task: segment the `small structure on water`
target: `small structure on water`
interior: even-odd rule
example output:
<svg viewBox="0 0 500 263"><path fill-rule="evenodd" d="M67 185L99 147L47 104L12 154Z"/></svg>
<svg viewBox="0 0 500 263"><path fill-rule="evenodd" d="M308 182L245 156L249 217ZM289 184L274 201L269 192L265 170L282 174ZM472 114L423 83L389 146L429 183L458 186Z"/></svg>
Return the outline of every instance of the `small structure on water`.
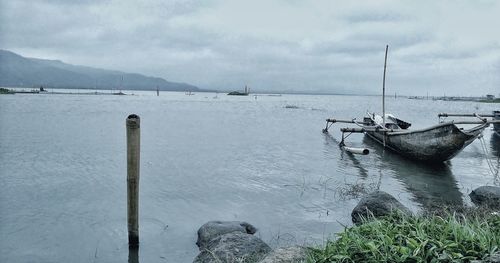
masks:
<svg viewBox="0 0 500 263"><path fill-rule="evenodd" d="M242 96L248 96L250 91L250 87L249 89L245 84L245 87L244 92L236 91L229 92L227 95Z"/></svg>

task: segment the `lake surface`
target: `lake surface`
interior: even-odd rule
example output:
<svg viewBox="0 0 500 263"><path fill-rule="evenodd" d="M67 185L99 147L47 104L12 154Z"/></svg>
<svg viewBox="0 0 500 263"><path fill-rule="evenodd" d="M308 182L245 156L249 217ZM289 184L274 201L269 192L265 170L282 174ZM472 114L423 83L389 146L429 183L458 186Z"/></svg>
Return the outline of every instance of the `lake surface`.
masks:
<svg viewBox="0 0 500 263"><path fill-rule="evenodd" d="M488 162L498 170L500 143L489 127L485 132L483 140L477 140L452 160L444 165L432 167L409 161L381 148L357 133L347 140L350 145L369 147L372 151L368 156L352 156L339 150L341 124L335 124L327 135L321 132L328 117L361 119L367 110L380 111L380 97L295 95L244 97L199 93L188 97L184 93L162 92L158 98L154 92L135 92L135 96L47 95L20 94L0 96L0 237L0 262L128 262L126 204L126 159L125 120L128 114L135 113L141 117L140 240L139 262L191 262L197 254L196 230L208 220L240 220L249 222L259 229L257 235L273 247L295 244L319 245L351 223L350 214L362 193L379 189L390 193L415 212L438 206L471 203L467 195L477 186L498 184L498 175L492 175ZM498 109L498 105L472 102L454 102L387 98L387 111L413 123L412 128L421 128L438 123L437 112L490 112Z"/></svg>

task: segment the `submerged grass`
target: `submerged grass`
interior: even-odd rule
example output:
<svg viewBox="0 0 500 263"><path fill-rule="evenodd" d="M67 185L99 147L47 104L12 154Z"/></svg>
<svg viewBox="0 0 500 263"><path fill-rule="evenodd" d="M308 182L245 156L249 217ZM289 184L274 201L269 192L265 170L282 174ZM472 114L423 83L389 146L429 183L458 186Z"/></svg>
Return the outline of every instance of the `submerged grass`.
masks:
<svg viewBox="0 0 500 263"><path fill-rule="evenodd" d="M498 253L500 241L500 215L493 213L485 213L451 214L442 215L429 215L418 217L412 217L399 214L393 214L387 217L377 219L373 218L361 225L346 229L338 235L338 239L328 242L324 248L315 248L311 250L309 262L466 262L477 259L483 259L494 253Z"/></svg>

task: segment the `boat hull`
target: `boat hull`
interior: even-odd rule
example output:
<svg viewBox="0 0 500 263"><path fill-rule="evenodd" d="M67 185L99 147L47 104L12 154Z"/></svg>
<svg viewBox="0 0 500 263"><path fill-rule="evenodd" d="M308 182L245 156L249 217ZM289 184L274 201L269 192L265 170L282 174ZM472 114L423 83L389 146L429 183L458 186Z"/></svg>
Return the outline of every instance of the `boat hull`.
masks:
<svg viewBox="0 0 500 263"><path fill-rule="evenodd" d="M366 135L388 148L404 156L409 158L427 162L442 162L452 158L479 136L482 131L488 126L487 124L481 125L469 130L462 130L452 123L446 123L437 125L427 129L422 130L398 132L384 132L375 130L366 129Z"/></svg>
<svg viewBox="0 0 500 263"><path fill-rule="evenodd" d="M494 130L496 134L500 136L500 123L496 123L492 125L494 125ZM493 119L496 120L500 120L500 111L493 111Z"/></svg>

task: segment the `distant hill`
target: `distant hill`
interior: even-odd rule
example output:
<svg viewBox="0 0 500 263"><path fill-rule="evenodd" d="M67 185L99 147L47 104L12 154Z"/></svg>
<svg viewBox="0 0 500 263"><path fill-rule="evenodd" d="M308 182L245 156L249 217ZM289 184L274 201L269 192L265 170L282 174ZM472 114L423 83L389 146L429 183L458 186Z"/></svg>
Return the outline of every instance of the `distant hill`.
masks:
<svg viewBox="0 0 500 263"><path fill-rule="evenodd" d="M10 51L0 50L0 86L9 87L34 87L43 86L49 88L78 88L101 89L119 89L121 82L122 89L145 90L155 90L158 86L160 90L177 91L200 91L196 86L183 83L169 82L162 78L145 76L140 74L101 69L83 66L71 65L58 60L49 60L23 57Z"/></svg>

